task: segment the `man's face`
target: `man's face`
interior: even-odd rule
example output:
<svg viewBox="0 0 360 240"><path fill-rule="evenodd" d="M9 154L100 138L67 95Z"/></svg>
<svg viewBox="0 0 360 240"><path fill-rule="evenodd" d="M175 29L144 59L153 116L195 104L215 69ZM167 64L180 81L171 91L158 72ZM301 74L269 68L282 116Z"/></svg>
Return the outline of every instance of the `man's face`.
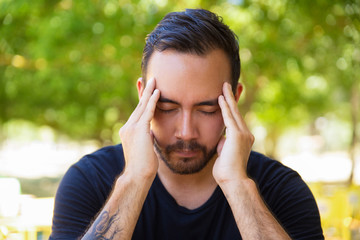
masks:
<svg viewBox="0 0 360 240"><path fill-rule="evenodd" d="M213 50L204 56L200 56L193 54L177 52L173 50L166 50L162 52L155 51L150 59L147 71L148 79L154 77L156 80L156 88L160 90L161 95L157 105L153 119L151 123L151 129L155 138L155 148L158 155L174 173L185 174L190 174L198 172L203 169L216 152L217 144L224 130L224 126L221 112L217 99L222 93L222 86L225 81L230 81L230 65L225 53L221 50Z"/></svg>

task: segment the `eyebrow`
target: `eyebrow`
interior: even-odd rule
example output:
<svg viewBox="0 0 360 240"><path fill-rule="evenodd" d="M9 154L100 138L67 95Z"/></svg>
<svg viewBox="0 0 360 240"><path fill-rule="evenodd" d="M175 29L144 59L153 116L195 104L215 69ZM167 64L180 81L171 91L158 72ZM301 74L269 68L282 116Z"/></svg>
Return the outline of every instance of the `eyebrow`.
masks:
<svg viewBox="0 0 360 240"><path fill-rule="evenodd" d="M170 99L160 96L159 100L158 101L158 102L165 103L170 103L180 105L179 103Z"/></svg>
<svg viewBox="0 0 360 240"><path fill-rule="evenodd" d="M214 106L218 105L218 100L217 98L215 99L205 101L195 104L195 106Z"/></svg>
<svg viewBox="0 0 360 240"><path fill-rule="evenodd" d="M218 100L217 98L215 99L207 100L202 102L196 103L195 106L214 106L218 105ZM164 97L160 97L158 101L158 102L163 103L168 103L180 105L181 104L175 101Z"/></svg>

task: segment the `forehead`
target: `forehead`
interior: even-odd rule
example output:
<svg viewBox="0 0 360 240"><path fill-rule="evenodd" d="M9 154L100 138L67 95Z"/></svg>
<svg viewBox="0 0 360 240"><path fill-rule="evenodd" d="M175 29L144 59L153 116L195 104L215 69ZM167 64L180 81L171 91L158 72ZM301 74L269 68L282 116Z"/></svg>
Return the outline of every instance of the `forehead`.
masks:
<svg viewBox="0 0 360 240"><path fill-rule="evenodd" d="M152 55L149 61L147 72L148 79L152 78L156 78L156 86L160 91L162 96L177 101L201 101L218 97L222 91L222 86L225 81L230 82L231 73L229 60L223 50L215 49L202 56L190 53L183 53L172 50L166 50L161 52L155 51Z"/></svg>

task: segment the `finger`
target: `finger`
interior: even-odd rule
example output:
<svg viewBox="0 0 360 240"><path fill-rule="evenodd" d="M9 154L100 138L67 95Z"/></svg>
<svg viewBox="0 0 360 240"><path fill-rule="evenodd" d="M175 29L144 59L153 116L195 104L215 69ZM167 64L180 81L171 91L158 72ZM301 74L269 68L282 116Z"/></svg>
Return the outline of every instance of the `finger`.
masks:
<svg viewBox="0 0 360 240"><path fill-rule="evenodd" d="M146 101L151 97L153 92L155 88L156 83L154 78L152 78L146 83L145 88L143 92L143 94L140 100L143 99Z"/></svg>
<svg viewBox="0 0 360 240"><path fill-rule="evenodd" d="M130 121L138 121L139 119L142 115L146 108L147 104L149 100L152 95L155 88L155 79L151 78L147 83L144 90L139 102L137 106L129 118Z"/></svg>
<svg viewBox="0 0 360 240"><path fill-rule="evenodd" d="M224 97L228 105L232 115L236 122L238 127L241 129L246 130L248 129L246 124L239 111L237 105L237 101L236 101L230 84L226 82L225 84L224 82L223 91Z"/></svg>
<svg viewBox="0 0 360 240"><path fill-rule="evenodd" d="M220 95L218 99L219 104L224 122L226 128L229 129L239 129L238 126L238 125L232 114L228 104L225 99L223 95Z"/></svg>
<svg viewBox="0 0 360 240"><path fill-rule="evenodd" d="M148 124L150 124L150 122L152 119L153 118L156 107L157 102L160 96L160 91L157 89L155 89L149 100L145 109L141 117L140 118L141 122L142 120L144 121Z"/></svg>

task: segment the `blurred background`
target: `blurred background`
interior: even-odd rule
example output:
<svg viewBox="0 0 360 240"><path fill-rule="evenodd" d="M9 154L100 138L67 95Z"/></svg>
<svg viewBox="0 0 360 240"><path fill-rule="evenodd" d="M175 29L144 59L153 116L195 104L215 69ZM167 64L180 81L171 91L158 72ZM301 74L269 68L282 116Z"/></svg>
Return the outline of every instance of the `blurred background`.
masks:
<svg viewBox="0 0 360 240"><path fill-rule="evenodd" d="M277 0L153 0L32 0L0 0L0 239L47 239L50 233L53 204L53 198L60 180L67 168L82 156L102 146L119 143L118 131L128 118L138 101L135 83L141 72L140 64L145 37L163 17L166 13L187 8L206 8L220 15L239 37L242 68L241 80L245 87L245 92L240 101L239 107L256 138L254 149L270 156L297 170L313 191L320 209L325 239L360 239L360 122L360 0L319 0L315 1Z"/></svg>

